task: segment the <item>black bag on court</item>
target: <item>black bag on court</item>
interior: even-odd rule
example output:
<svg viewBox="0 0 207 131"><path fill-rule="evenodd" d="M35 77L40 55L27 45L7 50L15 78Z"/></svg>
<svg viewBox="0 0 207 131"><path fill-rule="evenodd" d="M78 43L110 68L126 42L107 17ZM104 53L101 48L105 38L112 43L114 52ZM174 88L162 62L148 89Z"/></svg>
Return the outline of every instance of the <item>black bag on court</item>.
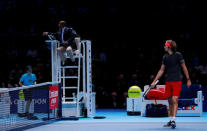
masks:
<svg viewBox="0 0 207 131"><path fill-rule="evenodd" d="M147 104L146 107L146 117L168 117L168 115L167 106L162 104Z"/></svg>

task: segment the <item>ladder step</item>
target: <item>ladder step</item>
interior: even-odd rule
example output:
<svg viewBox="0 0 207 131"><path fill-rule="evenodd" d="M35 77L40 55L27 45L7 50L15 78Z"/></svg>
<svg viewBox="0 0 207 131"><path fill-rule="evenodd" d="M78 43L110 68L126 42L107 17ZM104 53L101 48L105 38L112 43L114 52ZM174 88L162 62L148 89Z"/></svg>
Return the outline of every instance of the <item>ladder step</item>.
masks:
<svg viewBox="0 0 207 131"><path fill-rule="evenodd" d="M77 102L73 102L65 101L66 102L62 102L62 104L77 104Z"/></svg>
<svg viewBox="0 0 207 131"><path fill-rule="evenodd" d="M79 77L77 76L67 76L63 77L63 76L60 78L73 78L74 79Z"/></svg>
<svg viewBox="0 0 207 131"><path fill-rule="evenodd" d="M77 89L77 87L73 86L69 87L62 87L62 89Z"/></svg>
<svg viewBox="0 0 207 131"><path fill-rule="evenodd" d="M62 66L59 68L78 68L78 66Z"/></svg>
<svg viewBox="0 0 207 131"><path fill-rule="evenodd" d="M74 98L75 97L66 97L61 99L69 100L73 100ZM75 99L76 99L77 98L75 98Z"/></svg>
<svg viewBox="0 0 207 131"><path fill-rule="evenodd" d="M82 54L81 56L75 55L74 58L80 58L78 57L82 58Z"/></svg>
<svg viewBox="0 0 207 131"><path fill-rule="evenodd" d="M82 54L81 56L73 56L73 58L80 58L78 57L83 58ZM66 55L66 58L70 58L71 57Z"/></svg>

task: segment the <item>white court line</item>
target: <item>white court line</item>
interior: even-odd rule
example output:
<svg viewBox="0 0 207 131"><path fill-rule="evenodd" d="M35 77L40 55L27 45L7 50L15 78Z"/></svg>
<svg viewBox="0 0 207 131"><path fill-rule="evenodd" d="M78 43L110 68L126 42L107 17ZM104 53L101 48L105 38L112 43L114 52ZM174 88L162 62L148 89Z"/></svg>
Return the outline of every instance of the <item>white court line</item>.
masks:
<svg viewBox="0 0 207 131"><path fill-rule="evenodd" d="M148 130L152 131L157 130L173 130L169 128L165 128L162 126L166 123L151 123L153 122L147 123L135 123L137 122L131 123L112 123L108 122L110 123L64 123L55 123L39 127L27 130L30 131L37 131L35 130L42 131L129 131ZM207 122L199 123L185 123L181 122L183 123L177 123L177 127L176 130L182 130L182 131L186 130L190 131L189 130L195 131L196 130L203 131L207 129Z"/></svg>

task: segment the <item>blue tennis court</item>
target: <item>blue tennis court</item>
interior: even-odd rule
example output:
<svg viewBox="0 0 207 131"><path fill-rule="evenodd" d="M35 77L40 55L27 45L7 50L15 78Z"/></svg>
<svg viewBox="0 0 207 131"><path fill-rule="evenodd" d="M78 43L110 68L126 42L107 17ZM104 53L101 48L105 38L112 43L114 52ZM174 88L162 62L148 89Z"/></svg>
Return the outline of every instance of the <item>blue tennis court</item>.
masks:
<svg viewBox="0 0 207 131"><path fill-rule="evenodd" d="M82 118L76 121L71 120L53 121L47 122L47 124L45 125L40 126L31 128L25 130L32 131L37 131L35 130L42 131L92 131L112 131L116 130L123 131L133 131L142 130L149 131L168 130L172 130L171 128L167 128L162 126L170 119L167 117L153 118L137 116L128 116L125 110L119 109L100 109L96 112L95 116L103 116L107 117L104 119ZM197 131L195 130L203 131L207 129L207 113L205 112L204 112L202 117L178 117L176 118L177 126L175 130L180 130Z"/></svg>

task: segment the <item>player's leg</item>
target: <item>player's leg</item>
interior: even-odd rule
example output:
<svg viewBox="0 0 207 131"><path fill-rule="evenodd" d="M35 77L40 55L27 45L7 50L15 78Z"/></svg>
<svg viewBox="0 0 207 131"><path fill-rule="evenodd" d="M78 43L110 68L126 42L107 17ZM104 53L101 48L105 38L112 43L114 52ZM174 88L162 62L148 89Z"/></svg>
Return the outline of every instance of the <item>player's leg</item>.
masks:
<svg viewBox="0 0 207 131"><path fill-rule="evenodd" d="M170 97L168 98L169 108L169 118L170 118L169 122L168 122L163 126L166 127L170 127L171 125L171 120L173 116L173 106L172 97Z"/></svg>
<svg viewBox="0 0 207 131"><path fill-rule="evenodd" d="M57 48L58 54L58 58L59 56L61 60L64 65L65 59L66 59L64 54L66 50L66 48L62 46L61 46Z"/></svg>
<svg viewBox="0 0 207 131"><path fill-rule="evenodd" d="M25 113L28 118L29 113L29 110L32 98L32 93L30 89L25 89L24 91L23 89L24 95L24 96L26 104Z"/></svg>
<svg viewBox="0 0 207 131"><path fill-rule="evenodd" d="M175 121L178 107L178 99L180 95L182 84L181 82L173 82L172 89L172 98L173 106L173 110L172 114L173 116L171 120L172 121L171 126L173 128L177 127L176 126L176 125Z"/></svg>
<svg viewBox="0 0 207 131"><path fill-rule="evenodd" d="M173 108L172 115L171 123L171 127L174 128L176 127L176 125L175 121L178 107L178 96L172 96L173 107L171 108Z"/></svg>
<svg viewBox="0 0 207 131"><path fill-rule="evenodd" d="M176 117L178 106L178 96L173 96L172 99L173 105L173 109L172 116L175 117Z"/></svg>
<svg viewBox="0 0 207 131"><path fill-rule="evenodd" d="M34 105L33 104L35 103L32 103L32 90L30 89L29 89L25 90L24 94L25 93L26 107L25 111L27 116L27 119L30 120L35 120L39 119L35 116L34 115Z"/></svg>
<svg viewBox="0 0 207 131"><path fill-rule="evenodd" d="M25 109L25 98L23 90L19 90L19 94L17 95L19 95L18 104L17 102L17 107L18 111L16 112L18 112L18 116L21 117L26 117L26 113L24 107Z"/></svg>
<svg viewBox="0 0 207 131"><path fill-rule="evenodd" d="M27 116L27 119L30 119L31 115L29 111L32 99L32 94L31 90L28 89L24 91L25 99L26 103L26 107L25 111Z"/></svg>
<svg viewBox="0 0 207 131"><path fill-rule="evenodd" d="M168 98L169 108L169 118L170 118L169 122L168 122L163 126L166 127L170 127L171 125L171 121L170 121L172 117L173 113L172 115L173 109L172 94L171 90L172 92L170 82L166 82L165 85L165 97Z"/></svg>
<svg viewBox="0 0 207 131"><path fill-rule="evenodd" d="M70 60L74 62L75 60L73 56L73 51L71 46L68 46L66 50L67 55L72 59Z"/></svg>
<svg viewBox="0 0 207 131"><path fill-rule="evenodd" d="M26 102L26 114L29 114L29 110L31 102L31 99L27 99Z"/></svg>

